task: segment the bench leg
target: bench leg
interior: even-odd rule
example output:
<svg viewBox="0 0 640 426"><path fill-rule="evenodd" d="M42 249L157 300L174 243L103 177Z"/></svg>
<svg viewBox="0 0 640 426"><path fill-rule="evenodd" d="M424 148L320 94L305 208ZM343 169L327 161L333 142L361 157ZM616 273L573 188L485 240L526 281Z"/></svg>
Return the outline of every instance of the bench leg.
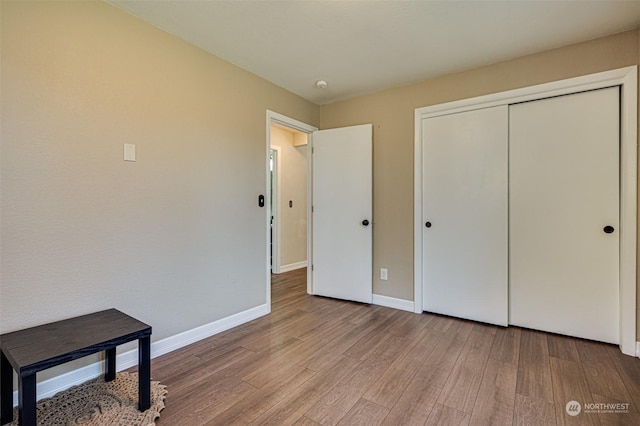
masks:
<svg viewBox="0 0 640 426"><path fill-rule="evenodd" d="M143 338L139 339L139 361L138 366L139 372L139 409L141 412L147 410L150 406L150 388L151 374L150 351L150 336L148 336Z"/></svg>
<svg viewBox="0 0 640 426"><path fill-rule="evenodd" d="M36 426L36 373L23 377L19 375L19 426Z"/></svg>
<svg viewBox="0 0 640 426"><path fill-rule="evenodd" d="M9 362L4 353L0 353L0 426L13 421L13 370Z"/></svg>
<svg viewBox="0 0 640 426"><path fill-rule="evenodd" d="M105 350L105 378L104 378L106 382L114 380L116 375L116 347L109 349Z"/></svg>

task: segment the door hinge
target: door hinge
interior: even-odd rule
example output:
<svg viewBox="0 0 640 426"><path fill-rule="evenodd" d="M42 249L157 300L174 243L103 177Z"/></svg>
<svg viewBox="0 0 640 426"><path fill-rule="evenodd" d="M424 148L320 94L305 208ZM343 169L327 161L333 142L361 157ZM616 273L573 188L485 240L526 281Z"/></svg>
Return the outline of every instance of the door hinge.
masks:
<svg viewBox="0 0 640 426"><path fill-rule="evenodd" d="M314 206L312 206L311 208L312 214L314 211Z"/></svg>
<svg viewBox="0 0 640 426"><path fill-rule="evenodd" d="M314 270L314 266L312 263L311 268L313 272Z"/></svg>
<svg viewBox="0 0 640 426"><path fill-rule="evenodd" d="M315 152L315 148L313 146L312 148L312 154L316 153Z"/></svg>

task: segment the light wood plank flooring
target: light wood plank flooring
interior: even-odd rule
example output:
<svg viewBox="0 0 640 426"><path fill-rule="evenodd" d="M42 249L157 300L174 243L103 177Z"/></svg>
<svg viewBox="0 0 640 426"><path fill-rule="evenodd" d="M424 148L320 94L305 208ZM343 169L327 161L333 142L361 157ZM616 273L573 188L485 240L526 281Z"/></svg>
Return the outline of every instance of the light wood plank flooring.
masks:
<svg viewBox="0 0 640 426"><path fill-rule="evenodd" d="M306 269L272 276L272 314L152 360L152 377L169 386L166 406L157 422L158 426L251 424L262 425L539 425L640 425L640 359L623 356L615 346L513 327L503 328L438 315L413 313L306 295ZM628 403L628 413L585 413L585 403ZM582 403L582 413L569 417L564 408L572 399Z"/></svg>

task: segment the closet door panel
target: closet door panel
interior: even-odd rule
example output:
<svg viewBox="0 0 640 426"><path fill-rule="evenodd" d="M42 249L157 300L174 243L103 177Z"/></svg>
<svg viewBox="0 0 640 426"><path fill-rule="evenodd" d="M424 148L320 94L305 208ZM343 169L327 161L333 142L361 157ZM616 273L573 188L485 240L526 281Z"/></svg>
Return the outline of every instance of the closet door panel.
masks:
<svg viewBox="0 0 640 426"><path fill-rule="evenodd" d="M423 310L501 325L508 325L507 291L507 242L507 182L508 106L502 106L424 119L422 123L423 145Z"/></svg>
<svg viewBox="0 0 640 426"><path fill-rule="evenodd" d="M510 106L510 323L530 328L613 343L619 343L619 139L619 89L615 87L519 104ZM612 227L613 232L605 233L606 226Z"/></svg>

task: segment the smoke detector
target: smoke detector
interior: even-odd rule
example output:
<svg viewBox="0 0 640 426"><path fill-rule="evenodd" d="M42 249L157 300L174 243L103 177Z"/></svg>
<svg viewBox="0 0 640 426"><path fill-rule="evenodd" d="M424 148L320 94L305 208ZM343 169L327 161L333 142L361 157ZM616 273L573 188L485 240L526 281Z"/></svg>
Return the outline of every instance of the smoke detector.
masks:
<svg viewBox="0 0 640 426"><path fill-rule="evenodd" d="M328 85L327 81L323 80L317 80L315 84L316 88L321 89L325 89Z"/></svg>

